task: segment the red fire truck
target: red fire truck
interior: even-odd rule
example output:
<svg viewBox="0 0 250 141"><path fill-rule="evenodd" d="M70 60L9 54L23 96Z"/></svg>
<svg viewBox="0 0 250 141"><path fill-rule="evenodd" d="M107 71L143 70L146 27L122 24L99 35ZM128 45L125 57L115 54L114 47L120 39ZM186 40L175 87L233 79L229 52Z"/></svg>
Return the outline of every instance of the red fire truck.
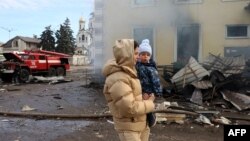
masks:
<svg viewBox="0 0 250 141"><path fill-rule="evenodd" d="M49 51L42 50L39 50L35 51L13 52L7 53L3 53L3 57L4 56L6 60L2 62L0 66L1 68L1 74L0 74L2 81L7 82L9 82L13 80L13 76L17 74L18 74L18 79L22 82L26 82L29 80L29 76L31 75L36 76L36 75L49 76L65 76L67 71L70 67L68 59L70 56L66 54Z"/></svg>

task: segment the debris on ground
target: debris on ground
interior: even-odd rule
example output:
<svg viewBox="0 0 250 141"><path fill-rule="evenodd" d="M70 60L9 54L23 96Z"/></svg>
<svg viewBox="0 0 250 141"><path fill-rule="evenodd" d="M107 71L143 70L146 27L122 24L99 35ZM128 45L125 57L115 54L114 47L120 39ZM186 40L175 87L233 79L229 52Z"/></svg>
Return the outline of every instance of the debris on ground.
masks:
<svg viewBox="0 0 250 141"><path fill-rule="evenodd" d="M185 118L188 118L200 123L211 125L226 124L236 124L238 120L244 120L249 121L250 110L250 60L245 60L244 56L230 57L223 57L211 54L201 63L197 62L193 57L190 57L189 62L177 71L173 67L167 66L160 66L163 72L161 77L163 78L162 82L164 91L164 97L167 102L174 102L178 103L178 106L168 106L167 109L180 109L182 106L182 110L196 112L199 116L194 116L190 118L190 116L186 116ZM159 118L159 122L168 120L164 114L157 114ZM162 105L157 107L162 110ZM240 117L235 115L241 115ZM173 117L169 117L170 120ZM186 121L183 118L182 121Z"/></svg>
<svg viewBox="0 0 250 141"><path fill-rule="evenodd" d="M36 83L40 83L38 82L43 83L55 84L59 83L72 82L72 80L68 79L70 80L66 80L63 76L58 76L48 77L38 76L34 76L32 80L31 81Z"/></svg>
<svg viewBox="0 0 250 141"><path fill-rule="evenodd" d="M31 106L25 105L24 105L21 110L22 111L24 112L29 111L33 111L37 109L33 108L29 107Z"/></svg>

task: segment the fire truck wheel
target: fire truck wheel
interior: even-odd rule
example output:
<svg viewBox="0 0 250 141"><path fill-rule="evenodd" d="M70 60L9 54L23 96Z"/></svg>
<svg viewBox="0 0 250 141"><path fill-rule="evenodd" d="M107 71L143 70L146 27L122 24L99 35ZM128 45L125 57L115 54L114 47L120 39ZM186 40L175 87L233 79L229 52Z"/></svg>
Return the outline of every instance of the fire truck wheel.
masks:
<svg viewBox="0 0 250 141"><path fill-rule="evenodd" d="M48 72L48 75L51 76L56 76L56 72L57 73L55 68L50 68Z"/></svg>
<svg viewBox="0 0 250 141"><path fill-rule="evenodd" d="M65 71L63 67L59 67L55 70L57 71L57 76L64 76L65 75Z"/></svg>
<svg viewBox="0 0 250 141"><path fill-rule="evenodd" d="M25 82L29 81L29 71L26 69L21 69L20 72L20 80L21 82Z"/></svg>

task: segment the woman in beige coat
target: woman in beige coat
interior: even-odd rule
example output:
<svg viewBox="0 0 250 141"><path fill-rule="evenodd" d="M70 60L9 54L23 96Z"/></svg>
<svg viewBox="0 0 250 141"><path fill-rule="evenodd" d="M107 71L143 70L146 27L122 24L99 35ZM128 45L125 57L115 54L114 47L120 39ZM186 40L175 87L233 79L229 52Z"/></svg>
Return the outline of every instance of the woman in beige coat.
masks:
<svg viewBox="0 0 250 141"><path fill-rule="evenodd" d="M138 58L138 43L131 39L123 39L115 41L115 45L113 48L113 52L115 59L109 60L105 65L103 69L103 73L106 78L103 92L108 103L109 108L113 116L115 130L118 132L119 137L121 141L148 141L149 137L150 130L146 122L146 114L153 111L154 107L154 96L149 97L147 100L143 100L140 82L137 77L137 73L135 67L136 62Z"/></svg>

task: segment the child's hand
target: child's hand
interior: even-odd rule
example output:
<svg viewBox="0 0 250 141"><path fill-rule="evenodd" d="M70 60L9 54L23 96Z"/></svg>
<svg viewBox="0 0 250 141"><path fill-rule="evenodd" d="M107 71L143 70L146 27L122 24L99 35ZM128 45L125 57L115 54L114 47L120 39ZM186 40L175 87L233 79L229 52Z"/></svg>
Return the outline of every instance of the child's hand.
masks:
<svg viewBox="0 0 250 141"><path fill-rule="evenodd" d="M150 94L144 93L142 96L143 100L148 100L150 96L148 95Z"/></svg>
<svg viewBox="0 0 250 141"><path fill-rule="evenodd" d="M153 93L147 94L149 93L144 93L142 96L144 100L150 100L154 101L155 99L155 97Z"/></svg>
<svg viewBox="0 0 250 141"><path fill-rule="evenodd" d="M155 97L153 93L151 95L150 93L148 100L150 100L154 101L155 99Z"/></svg>

